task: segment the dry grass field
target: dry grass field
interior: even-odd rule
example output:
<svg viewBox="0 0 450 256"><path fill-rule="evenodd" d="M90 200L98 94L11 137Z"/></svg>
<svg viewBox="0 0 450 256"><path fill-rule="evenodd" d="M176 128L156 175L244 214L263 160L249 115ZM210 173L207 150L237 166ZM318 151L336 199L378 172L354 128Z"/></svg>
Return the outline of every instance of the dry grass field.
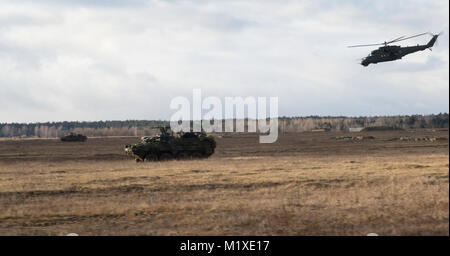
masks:
<svg viewBox="0 0 450 256"><path fill-rule="evenodd" d="M139 140L132 137L91 138L85 143L65 143L51 139L0 140L0 235L63 235L73 232L83 235L363 235L374 232L383 235L449 235L449 132L445 131L402 131L354 133L303 133L281 134L276 144L259 144L257 134L247 134L218 137L216 153L209 159L201 160L137 163L123 154L123 145ZM409 141L391 140L403 136L441 138L435 141ZM369 140L335 140L337 136L362 136L375 136Z"/></svg>

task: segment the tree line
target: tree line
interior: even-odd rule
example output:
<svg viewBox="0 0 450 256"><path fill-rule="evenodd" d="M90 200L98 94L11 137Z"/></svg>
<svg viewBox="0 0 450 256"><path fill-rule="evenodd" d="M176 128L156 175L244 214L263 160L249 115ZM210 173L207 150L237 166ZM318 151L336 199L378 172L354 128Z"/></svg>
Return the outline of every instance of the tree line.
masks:
<svg viewBox="0 0 450 256"><path fill-rule="evenodd" d="M140 136L151 135L158 132L158 127L170 125L168 121L158 120L126 120L124 121L102 121L80 122L76 121L68 122L22 123L0 123L0 137L25 137L54 138L63 136L71 132L80 133L89 136ZM302 132L320 129L330 131L347 131L351 128L381 126L393 127L402 129L439 128L449 128L449 113L441 113L436 115L389 116L361 117L347 117L343 116L335 117L330 116L284 117L279 118L278 128L280 133L287 132Z"/></svg>

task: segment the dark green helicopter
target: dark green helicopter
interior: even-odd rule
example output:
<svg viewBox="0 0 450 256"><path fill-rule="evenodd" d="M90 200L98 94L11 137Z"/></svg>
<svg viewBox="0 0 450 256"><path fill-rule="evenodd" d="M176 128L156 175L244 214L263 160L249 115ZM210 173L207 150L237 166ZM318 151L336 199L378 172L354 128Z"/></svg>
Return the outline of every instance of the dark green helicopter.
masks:
<svg viewBox="0 0 450 256"><path fill-rule="evenodd" d="M434 45L437 39L441 34L422 33L420 34L408 37L403 36L387 42L375 44L360 45L348 46L349 47L363 47L370 46L385 45L373 51L367 57L363 58L360 64L364 66L368 66L370 64L376 64L380 62L385 62L398 60L407 55L418 51L422 51L426 49L431 49ZM396 45L389 45L389 44L425 35L428 34L432 36L431 40L427 44L423 45L411 46L403 47Z"/></svg>

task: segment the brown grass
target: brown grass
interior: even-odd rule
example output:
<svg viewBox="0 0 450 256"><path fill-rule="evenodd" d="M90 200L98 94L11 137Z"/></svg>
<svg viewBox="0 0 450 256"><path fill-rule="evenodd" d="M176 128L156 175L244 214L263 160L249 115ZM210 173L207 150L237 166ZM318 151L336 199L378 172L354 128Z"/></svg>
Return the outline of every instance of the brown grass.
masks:
<svg viewBox="0 0 450 256"><path fill-rule="evenodd" d="M377 138L373 141L336 141L329 138L340 134L321 133L283 134L275 145L259 145L254 134L219 138L217 152L211 159L137 164L122 155L122 145L137 138L122 138L92 139L85 143L63 143L53 140L0 141L0 235L61 235L73 232L83 235L365 235L369 233L384 235L449 235L449 175L448 140L433 142L401 142L388 140L407 132L369 133ZM434 135L448 138L448 131ZM423 132L409 135L425 136Z"/></svg>

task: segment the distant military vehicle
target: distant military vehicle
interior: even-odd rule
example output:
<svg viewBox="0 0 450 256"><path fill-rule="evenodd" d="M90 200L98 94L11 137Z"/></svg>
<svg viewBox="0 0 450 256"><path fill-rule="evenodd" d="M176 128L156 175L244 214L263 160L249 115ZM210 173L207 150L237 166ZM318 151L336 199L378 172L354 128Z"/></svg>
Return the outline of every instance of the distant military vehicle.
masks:
<svg viewBox="0 0 450 256"><path fill-rule="evenodd" d="M69 134L60 138L62 142L83 142L87 141L87 136L85 136L81 134L69 133Z"/></svg>
<svg viewBox="0 0 450 256"><path fill-rule="evenodd" d="M189 132L183 133L183 132L175 134L167 127L160 128L161 134L153 137L142 137L140 142L133 145L125 145L125 152L129 155L134 157L137 162L142 161L165 161L173 159L178 159L205 158L211 156L214 152L216 146L216 142L212 136L208 136L203 132Z"/></svg>

